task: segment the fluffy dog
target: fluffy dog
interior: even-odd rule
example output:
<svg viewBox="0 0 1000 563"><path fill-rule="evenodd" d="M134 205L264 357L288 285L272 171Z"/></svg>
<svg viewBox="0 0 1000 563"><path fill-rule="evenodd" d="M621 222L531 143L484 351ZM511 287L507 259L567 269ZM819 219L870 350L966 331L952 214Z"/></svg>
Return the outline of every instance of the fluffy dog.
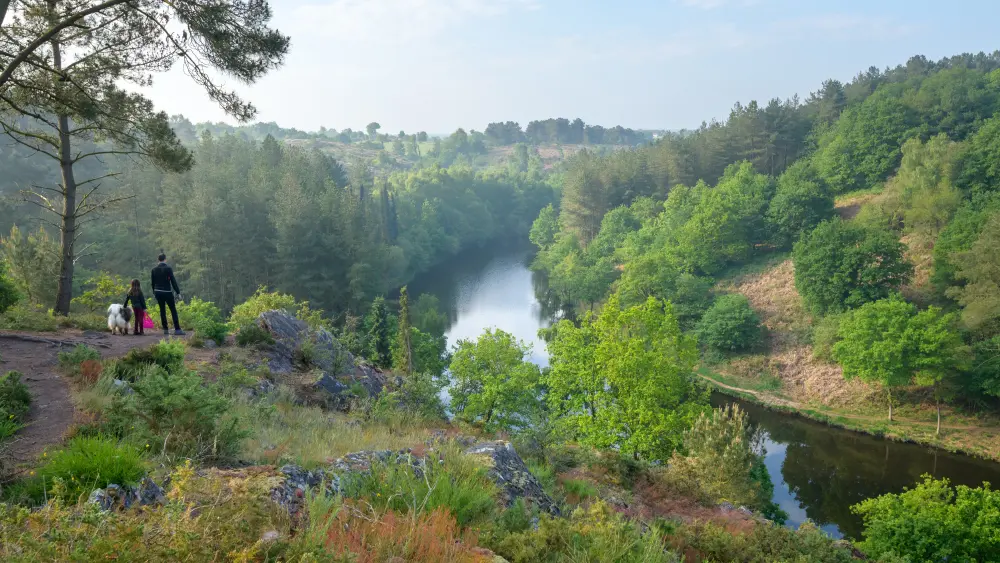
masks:
<svg viewBox="0 0 1000 563"><path fill-rule="evenodd" d="M112 334L116 334L116 330L120 334L127 335L130 321L133 313L129 307L125 307L119 304L113 304L108 309L108 327Z"/></svg>

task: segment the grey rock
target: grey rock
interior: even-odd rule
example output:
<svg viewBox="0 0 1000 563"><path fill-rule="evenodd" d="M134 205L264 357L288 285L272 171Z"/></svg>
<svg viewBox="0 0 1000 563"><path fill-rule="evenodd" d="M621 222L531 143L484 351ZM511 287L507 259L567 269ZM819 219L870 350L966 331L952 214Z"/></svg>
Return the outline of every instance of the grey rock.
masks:
<svg viewBox="0 0 1000 563"><path fill-rule="evenodd" d="M545 491L537 478L532 475L526 465L508 441L492 441L479 443L467 449L464 453L484 458L488 463L490 476L503 492L505 505L509 507L519 498L523 498L525 502L553 515L559 515L560 511L557 505Z"/></svg>
<svg viewBox="0 0 1000 563"><path fill-rule="evenodd" d="M280 380L297 371L315 371L318 375L301 390L310 398L315 396L318 390L322 405L339 410L348 410L355 395L351 390L359 385L370 396L377 396L386 385L386 376L380 370L359 361L327 330L311 330L306 323L283 311L275 310L262 313L258 318L258 325L269 332L275 341L266 352L266 365L276 379ZM309 365L301 365L303 347L309 347Z"/></svg>
<svg viewBox="0 0 1000 563"><path fill-rule="evenodd" d="M144 506L161 505L165 503L165 497L163 489L148 477L144 477L137 488L112 484L104 488L94 489L88 499L88 503L97 504L103 511L118 510L125 510L135 506Z"/></svg>

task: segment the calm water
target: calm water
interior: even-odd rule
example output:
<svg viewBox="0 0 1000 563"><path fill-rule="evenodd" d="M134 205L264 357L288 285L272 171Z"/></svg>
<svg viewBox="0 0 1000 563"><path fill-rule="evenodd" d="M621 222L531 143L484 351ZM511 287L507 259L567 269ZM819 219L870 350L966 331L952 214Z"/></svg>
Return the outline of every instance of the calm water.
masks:
<svg viewBox="0 0 1000 563"><path fill-rule="evenodd" d="M860 521L848 510L851 505L870 497L912 486L923 473L949 478L953 483L977 486L986 480L1000 487L1000 465L921 446L893 442L820 424L797 416L775 412L716 393L711 400L716 406L729 402L738 402L767 434L765 461L775 485L774 499L789 515L788 526L796 526L809 518L834 537L860 536ZM475 339L485 328L500 328L533 345L532 361L543 366L548 362L544 344L537 336L538 329L550 325L555 314L535 297L545 281L528 269L531 256L528 250L490 249L466 254L411 283L410 296L431 293L438 296L449 318L448 338L450 346L461 339Z"/></svg>

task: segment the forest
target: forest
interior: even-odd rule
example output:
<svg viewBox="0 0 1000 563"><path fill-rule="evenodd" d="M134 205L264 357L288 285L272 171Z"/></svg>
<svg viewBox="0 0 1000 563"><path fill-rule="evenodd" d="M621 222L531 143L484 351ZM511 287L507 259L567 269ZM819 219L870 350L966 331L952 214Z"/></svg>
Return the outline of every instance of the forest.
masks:
<svg viewBox="0 0 1000 563"><path fill-rule="evenodd" d="M918 56L893 69L871 68L845 83L830 79L807 97L735 103L727 119L664 135L561 118L488 124L483 132L386 134L374 120L362 130L305 132L268 125L199 124L155 110L151 101L120 84L143 84L174 61L234 120L251 122L256 108L211 79L217 71L251 84L282 64L291 39L272 28L268 2L70 2L23 0L21 10L0 9L0 118L5 137L0 215L0 336L6 373L0 377L0 557L5 560L462 561L852 561L990 561L999 551L1000 496L986 484L973 488L926 476L909 488L850 505L861 523L853 537L836 542L809 521L791 530L765 462L765 436L738 406L711 408L711 389L780 391L786 406L807 404L792 384L792 368L824 366L829 399L888 418L883 432L929 408L937 415L933 435L900 437L996 458L996 435L983 425L966 435L941 418L995 425L1000 389L1000 287L997 283L1000 170L1000 53L965 54L936 61ZM433 295L408 295L410 281L464 251L527 241L538 249L532 266L544 276L543 308L562 310L556 323L542 331L549 365L533 364L527 343L491 326L475 338L446 342L447 319ZM154 256L166 253L186 297L178 307L187 334L107 337L102 311L125 296L133 276L145 283ZM47 435L39 435L39 402L52 401L68 411Z"/></svg>

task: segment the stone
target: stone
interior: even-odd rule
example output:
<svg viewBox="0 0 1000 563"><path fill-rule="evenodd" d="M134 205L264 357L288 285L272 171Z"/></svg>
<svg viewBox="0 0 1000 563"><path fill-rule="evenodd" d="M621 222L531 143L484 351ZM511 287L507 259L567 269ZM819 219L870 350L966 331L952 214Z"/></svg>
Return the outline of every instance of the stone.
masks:
<svg viewBox="0 0 1000 563"><path fill-rule="evenodd" d="M506 441L491 441L476 444L466 450L466 454L476 456L486 461L489 468L488 473L503 493L505 506L510 507L518 498L522 498L525 502L553 515L560 515L559 507L544 490L540 482L532 474L510 443Z"/></svg>
<svg viewBox="0 0 1000 563"><path fill-rule="evenodd" d="M165 503L165 497L163 489L148 477L144 477L137 488L112 484L104 488L94 489L88 499L89 504L97 504L103 511L118 510L125 510L135 506L144 506L161 505Z"/></svg>
<svg viewBox="0 0 1000 563"><path fill-rule="evenodd" d="M257 321L260 327L269 332L275 341L266 352L266 365L275 378L300 381L292 375L297 372L313 372L317 375L308 379L304 385L299 382L297 389L305 397L297 397L304 402L317 402L326 407L338 410L348 410L355 396L354 389L361 388L369 396L378 396L386 385L386 376L378 369L359 361L326 329L311 330L307 324L284 311L275 310L261 313ZM303 351L308 348L308 365L303 365Z"/></svg>

